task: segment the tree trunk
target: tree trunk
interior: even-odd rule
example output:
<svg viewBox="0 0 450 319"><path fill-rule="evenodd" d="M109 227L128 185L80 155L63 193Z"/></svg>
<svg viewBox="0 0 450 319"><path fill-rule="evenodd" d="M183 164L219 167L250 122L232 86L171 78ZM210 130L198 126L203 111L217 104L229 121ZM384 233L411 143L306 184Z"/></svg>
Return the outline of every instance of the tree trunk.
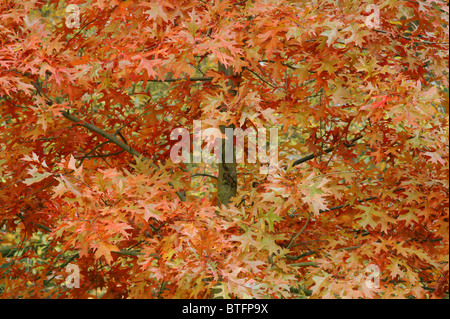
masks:
<svg viewBox="0 0 450 319"><path fill-rule="evenodd" d="M217 200L217 204L219 207L223 204L227 206L231 199L237 195L237 180L236 157L235 148L233 140L235 125L233 124L228 126L222 125L219 127L222 134L226 133L226 130L233 133L226 135L232 140L227 143L225 138L221 140L222 146L221 159L221 163L219 163L218 185ZM226 67L219 63L219 71L223 71L228 77L233 75L233 67ZM237 93L234 83L230 81L231 88L229 93L233 95ZM229 152L232 152L232 156L230 156Z"/></svg>

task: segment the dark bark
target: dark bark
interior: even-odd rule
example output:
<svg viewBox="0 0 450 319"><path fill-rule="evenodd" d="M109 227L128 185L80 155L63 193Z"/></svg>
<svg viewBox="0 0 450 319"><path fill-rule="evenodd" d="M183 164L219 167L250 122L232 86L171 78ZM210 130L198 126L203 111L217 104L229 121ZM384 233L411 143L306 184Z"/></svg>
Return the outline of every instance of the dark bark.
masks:
<svg viewBox="0 0 450 319"><path fill-rule="evenodd" d="M233 143L233 146L226 149L226 139L221 139L222 147L222 151L220 155L222 160L219 164L218 184L217 201L217 205L220 206L223 204L227 206L231 199L237 195L237 179L236 158L235 147L232 138L230 143ZM219 71L223 71L226 76L233 76L233 71L232 67L226 67L219 63ZM235 125L221 125L220 130L224 135L226 127L232 129L234 134ZM230 94L235 95L236 93L236 89L234 83L230 80ZM232 160L229 164L225 159L227 152L225 151L232 151Z"/></svg>

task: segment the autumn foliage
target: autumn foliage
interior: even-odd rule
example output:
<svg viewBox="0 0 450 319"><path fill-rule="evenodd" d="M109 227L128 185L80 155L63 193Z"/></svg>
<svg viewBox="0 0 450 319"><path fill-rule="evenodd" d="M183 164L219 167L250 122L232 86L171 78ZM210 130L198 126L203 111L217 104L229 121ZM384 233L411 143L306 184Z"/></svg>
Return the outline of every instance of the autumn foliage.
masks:
<svg viewBox="0 0 450 319"><path fill-rule="evenodd" d="M443 0L317 0L305 1L273 0L148 0L66 0L0 0L0 298L440 298L448 296L449 201L448 72L448 6ZM261 162L236 164L236 193L225 206L218 199L217 163L177 164L170 160L171 132L180 126L191 131L194 120L200 120L205 127L278 128L279 162L275 173L260 174ZM68 264L80 268L80 288L67 287Z"/></svg>

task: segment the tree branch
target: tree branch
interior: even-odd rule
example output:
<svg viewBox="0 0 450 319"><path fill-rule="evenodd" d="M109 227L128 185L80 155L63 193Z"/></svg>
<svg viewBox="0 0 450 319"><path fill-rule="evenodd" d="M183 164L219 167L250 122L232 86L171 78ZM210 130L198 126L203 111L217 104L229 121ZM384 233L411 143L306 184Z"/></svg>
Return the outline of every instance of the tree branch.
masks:
<svg viewBox="0 0 450 319"><path fill-rule="evenodd" d="M333 146L322 151L321 153L317 154L310 154L293 162L292 167L301 164L305 162L313 159L316 157L321 155L325 153L329 153L333 151L335 147ZM362 135L355 138L351 141L351 144L348 144L345 146L350 147L355 146L355 144L353 143L362 138Z"/></svg>
<svg viewBox="0 0 450 319"><path fill-rule="evenodd" d="M217 180L219 178L217 177L209 174L201 173L197 173L190 176L193 177L201 176L205 177L209 177Z"/></svg>
<svg viewBox="0 0 450 319"><path fill-rule="evenodd" d="M308 224L312 215L310 212L307 220L305 224L299 232L293 235L290 241L286 246L287 249L291 248L294 242L298 237L304 230Z"/></svg>
<svg viewBox="0 0 450 319"><path fill-rule="evenodd" d="M305 267L310 266L315 267L319 267L319 264L316 262L300 262L302 263L297 263L289 264L289 266L294 267Z"/></svg>
<svg viewBox="0 0 450 319"><path fill-rule="evenodd" d="M75 116L66 111L61 111L62 115L66 118L73 122L78 124L99 135L105 138L109 141L113 143L118 146L132 155L137 157L141 157L142 156L139 152L135 150L130 146L125 143L113 135L110 134L97 127L94 125L81 120ZM146 159L145 156L144 159Z"/></svg>
<svg viewBox="0 0 450 319"><path fill-rule="evenodd" d="M190 78L186 78L164 79L163 80L159 79L151 80L147 80L150 82L162 82L160 83L171 82L187 81L196 82L208 82L213 80L213 77L194 77Z"/></svg>

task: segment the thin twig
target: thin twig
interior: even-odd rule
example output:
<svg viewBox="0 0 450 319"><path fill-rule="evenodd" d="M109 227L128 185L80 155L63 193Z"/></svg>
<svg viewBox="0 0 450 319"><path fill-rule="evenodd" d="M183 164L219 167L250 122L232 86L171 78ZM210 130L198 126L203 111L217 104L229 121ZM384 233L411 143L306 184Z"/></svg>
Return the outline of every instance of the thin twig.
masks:
<svg viewBox="0 0 450 319"><path fill-rule="evenodd" d="M290 249L292 245L294 242L298 237L304 230L308 224L310 220L312 214L310 213L308 213L309 215L307 220L305 224L300 231L293 236L290 241L286 246L285 248Z"/></svg>
<svg viewBox="0 0 450 319"><path fill-rule="evenodd" d="M267 84L273 88L277 88L277 86L275 86L261 77L261 76L252 70L246 67L243 68L247 70L257 77L262 81Z"/></svg>

